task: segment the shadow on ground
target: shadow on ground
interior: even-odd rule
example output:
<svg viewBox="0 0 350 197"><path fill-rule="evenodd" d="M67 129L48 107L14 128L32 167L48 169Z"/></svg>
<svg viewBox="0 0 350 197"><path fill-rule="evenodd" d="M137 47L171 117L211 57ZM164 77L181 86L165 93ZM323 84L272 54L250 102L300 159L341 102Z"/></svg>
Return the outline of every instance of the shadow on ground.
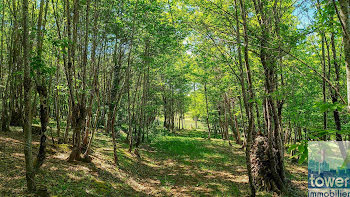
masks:
<svg viewBox="0 0 350 197"><path fill-rule="evenodd" d="M49 144L48 157L36 179L38 185L46 186L51 195L62 196L246 196L249 192L245 164L245 155L238 145L229 146L227 141L217 139L209 140L198 137L192 132L183 131L174 136L158 137L148 145L143 145L140 149L141 159L128 152L128 145L121 140L118 144L119 167L115 166L113 162L113 151L110 138L101 132L97 133L93 146L93 163L68 163L66 159L69 153L69 147L65 145L53 146ZM0 195L7 196L25 196L25 184L23 144L23 134L19 129L6 133L0 132ZM293 188L297 196L306 196L306 184L307 172L306 168L295 164L291 165L287 162L288 175L292 180ZM37 151L39 138L34 136L34 156ZM267 193L261 192L258 196L274 196Z"/></svg>

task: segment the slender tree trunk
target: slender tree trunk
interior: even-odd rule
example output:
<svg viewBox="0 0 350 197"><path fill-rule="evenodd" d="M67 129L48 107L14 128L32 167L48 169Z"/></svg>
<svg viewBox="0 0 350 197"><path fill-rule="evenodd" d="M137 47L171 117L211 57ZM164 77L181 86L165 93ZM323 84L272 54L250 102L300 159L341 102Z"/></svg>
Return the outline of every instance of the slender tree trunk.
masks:
<svg viewBox="0 0 350 197"><path fill-rule="evenodd" d="M98 18L97 7L98 5L96 0L95 2L94 18L93 37L92 51L91 58L92 66L91 66L93 74L93 77L92 88L90 92L89 103L87 109L87 117L85 125L85 133L82 146L86 148L88 144L88 139L90 131L90 124L92 117L92 109L93 99L97 91L97 84L98 80L99 68L97 64L96 66L96 58L97 38L97 22ZM85 53L87 53L87 42L89 41L85 40L86 42L86 49ZM86 38L87 40L88 34L88 30L86 30ZM88 13L88 9L87 7L87 11ZM88 21L88 17L87 15L87 19Z"/></svg>
<svg viewBox="0 0 350 197"><path fill-rule="evenodd" d="M340 13L336 5L335 0L333 0L333 3L343 30L343 36L344 50L346 69L347 90L348 111L350 114L350 19L349 12L350 2L347 0L339 0L340 8ZM343 156L343 157L346 156L344 144L341 142L342 138L343 137L339 134L337 137L338 145ZM333 114L335 115L335 120L337 123L339 118L340 117L336 118L337 114Z"/></svg>
<svg viewBox="0 0 350 197"><path fill-rule="evenodd" d="M335 0L333 0L334 5L337 12L342 27L343 33L344 52L345 56L346 69L347 89L348 109L349 113L350 111L350 21L349 10L350 2L347 0L339 0L340 8L340 12L339 14L338 9L335 3Z"/></svg>
<svg viewBox="0 0 350 197"><path fill-rule="evenodd" d="M243 99L246 111L246 114L248 118L248 128L246 132L247 133L246 144L246 162L248 173L249 183L251 191L251 197L256 197L256 190L252 174L251 159L251 148L253 140L254 124L254 119L252 111L252 103L248 103L248 100L245 91L245 86L243 70L243 65L242 61L240 44L238 46L238 52L239 60L241 75L241 84L243 95ZM242 14L244 38L244 43L245 69L246 67L248 86L249 98L253 100L253 94L252 89L250 69L249 63L248 50L248 43L246 17L245 6L242 0L239 0ZM237 43L240 43L240 37L238 14L238 7L237 0L235 0L236 11L237 25L236 23L237 28L236 32L237 36Z"/></svg>
<svg viewBox="0 0 350 197"><path fill-rule="evenodd" d="M118 160L117 151L116 142L116 138L115 129L114 128L110 129L112 130L112 139L113 145L114 161L117 166L118 164ZM113 127L114 125L115 118L113 118L112 121L111 125L112 123ZM115 114L113 115L115 116Z"/></svg>
<svg viewBox="0 0 350 197"><path fill-rule="evenodd" d="M37 91L39 95L40 103L40 114L41 130L41 134L39 151L37 156L37 160L34 167L37 171L40 168L44 161L46 157L46 138L47 138L45 134L47 130L47 126L49 121L48 100L48 89L45 78L46 77L39 74L38 75L40 82L37 82L36 87ZM43 41L42 28L45 29L46 17L46 15L48 7L48 2L47 0L45 4L45 0L41 0L40 2L40 6L38 22L37 29L37 57L42 60L42 47ZM45 11L44 23L43 20L43 13L44 5L46 6Z"/></svg>
<svg viewBox="0 0 350 197"><path fill-rule="evenodd" d="M73 69L75 65L76 54L76 48L78 32L77 33L79 18L79 0L74 0L73 17L73 41L70 47L70 58L68 58L68 72L67 79L70 92L72 107L72 116L73 138L73 148L71 153L67 161L81 160L81 132L83 128L85 121L86 114L85 97L85 93L82 93L80 98L77 91L76 79L73 88L73 82L72 77L76 75L75 69ZM86 74L83 70L83 82L85 80ZM69 13L69 9L67 7L67 13ZM82 69L85 70L86 65L82 65L85 67ZM75 103L75 97L78 100ZM76 97L73 96L75 92Z"/></svg>
<svg viewBox="0 0 350 197"><path fill-rule="evenodd" d="M206 105L206 112L207 114L206 121L208 129L208 138L210 141L211 135L211 131L209 121L209 110L208 101L207 84L205 81L204 86L205 97Z"/></svg>
<svg viewBox="0 0 350 197"><path fill-rule="evenodd" d="M322 55L322 61L321 59L322 64L323 76L326 76L326 66L325 49L325 33L322 31L320 31L321 37L321 45L322 51L321 57ZM326 78L323 78L322 87L323 98L323 102L326 103ZM323 129L326 130L327 128L327 114L326 110L323 114ZM317 0L317 8L319 12L321 10L319 0ZM327 136L325 134L324 139L325 141L327 137Z"/></svg>
<svg viewBox="0 0 350 197"><path fill-rule="evenodd" d="M64 137L64 143L66 144L68 143L68 139L69 131L71 127L71 115L72 117L71 108L71 102L69 97L68 99L68 113L66 119L66 125Z"/></svg>
<svg viewBox="0 0 350 197"><path fill-rule="evenodd" d="M59 100L60 100L58 87L59 85L59 81L60 75L59 73L60 69L59 64L59 60L57 57L56 66L57 64L56 76L56 80L55 97L55 109L56 121L57 139L59 144L61 142L60 135L61 126L60 121L60 104Z"/></svg>
<svg viewBox="0 0 350 197"><path fill-rule="evenodd" d="M3 69L5 66L3 53L4 47L4 37L5 31L4 33L5 17L5 9L3 6L2 11L1 27L0 32L2 32L1 36L0 51L0 83L1 85L3 83L2 79L3 81ZM5 0L3 0L3 5L5 5ZM0 92L0 97L2 96L2 92ZM1 125L0 127L1 129Z"/></svg>
<svg viewBox="0 0 350 197"><path fill-rule="evenodd" d="M33 192L35 189L34 170L33 166L32 145L32 138L31 125L32 121L31 106L31 94L32 96L31 87L30 68L28 63L29 55L29 46L28 39L29 35L28 20L28 0L23 0L23 60L24 78L23 82L24 92L24 120L23 129L25 137L24 138L24 150L25 158L26 174L27 188L29 192Z"/></svg>
<svg viewBox="0 0 350 197"><path fill-rule="evenodd" d="M89 156L91 147L93 141L94 135L98 128L98 120L100 112L100 111L98 108L97 110L95 119L94 124L95 125L92 131L91 137L90 138L86 149L83 157L86 158Z"/></svg>
<svg viewBox="0 0 350 197"><path fill-rule="evenodd" d="M331 36L331 46L333 57L333 62L335 70L335 74L336 88L339 89L340 85L339 86L340 74L340 69L337 58L335 42L334 34L332 31ZM339 112L337 109L333 111L334 121L335 121L336 129L337 131L341 131L341 125ZM331 96L333 104L338 102L338 95L334 92L333 94L331 91ZM336 134L336 140L338 141L342 141L342 137L341 134L337 133Z"/></svg>
<svg viewBox="0 0 350 197"><path fill-rule="evenodd" d="M229 98L227 101L228 110L230 121L231 129L236 142L236 144L242 144L240 137L240 133L239 131L237 118L235 114L234 106L235 104L233 98L230 102ZM232 112L231 110L232 108Z"/></svg>

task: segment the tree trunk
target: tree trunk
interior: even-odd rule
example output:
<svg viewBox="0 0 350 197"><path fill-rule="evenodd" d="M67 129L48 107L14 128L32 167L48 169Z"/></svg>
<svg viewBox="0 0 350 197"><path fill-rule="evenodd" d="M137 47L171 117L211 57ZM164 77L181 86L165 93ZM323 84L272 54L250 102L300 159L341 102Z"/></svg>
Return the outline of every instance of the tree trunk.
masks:
<svg viewBox="0 0 350 197"><path fill-rule="evenodd" d="M252 102L248 103L245 87L243 66L241 54L241 48L240 44L238 46L238 54L240 67L241 87L242 88L244 105L246 110L246 114L248 118L248 128L246 132L247 136L246 141L246 162L248 173L249 183L251 191L251 197L256 197L256 190L252 174L251 157L251 149L253 140L254 132L254 119L252 111ZM249 99L254 99L253 96L250 70L248 52L248 37L247 32L246 15L245 6L242 0L239 0L242 18L243 22L244 42L244 46L245 66L247 74L246 77L247 77L248 85ZM236 26L237 42L240 43L240 36L238 14L238 9L237 0L235 0L236 13L237 22Z"/></svg>
<svg viewBox="0 0 350 197"><path fill-rule="evenodd" d="M208 101L207 88L207 84L205 81L204 86L205 97L206 105L206 111L207 115L206 120L208 131L208 138L210 141L211 135L211 131L209 121L209 112Z"/></svg>
<svg viewBox="0 0 350 197"><path fill-rule="evenodd" d="M321 48L322 55L321 53L322 58L321 62L322 64L323 76L326 76L326 66L325 49L325 33L322 31L320 31L321 37ZM326 78L323 78L322 84L323 102L326 103ZM323 114L323 129L326 130L327 128L327 114L326 110ZM320 5L319 0L317 0L317 8L319 12L320 10ZM327 136L325 135L323 139L326 140Z"/></svg>
<svg viewBox="0 0 350 197"><path fill-rule="evenodd" d="M333 62L335 70L335 74L336 88L339 89L340 85L339 86L340 74L340 69L337 58L336 50L334 33L332 31L331 36L331 46L333 57ZM334 121L335 121L336 129L337 131L341 131L341 125L339 112L337 109L333 111ZM335 92L331 91L331 96L333 104L337 103L338 101L338 94ZM336 140L338 141L342 141L342 137L340 133L336 133ZM332 24L331 24L332 26L334 25Z"/></svg>
<svg viewBox="0 0 350 197"><path fill-rule="evenodd" d="M264 69L265 81L265 107L267 139L268 144L267 149L267 153L269 157L269 161L267 165L269 165L271 176L265 176L262 180L263 184L258 185L261 187L265 187L271 185L267 189L283 193L285 192L284 158L283 144L281 130L277 108L277 103L273 96L277 88L276 61L274 54L274 52L269 45L269 41L274 34L271 32L273 19L275 19L274 27L279 27L278 14L276 10L276 1L273 7L273 12L264 7L265 5L259 2L258 3L254 0L253 2L255 7L256 14L261 15L258 19L261 31L260 46L260 60ZM254 165L254 172L259 172L259 166ZM279 30L275 29L275 33L278 38L279 35ZM255 177L259 177L260 173L255 173ZM259 141L254 142L259 144Z"/></svg>
<svg viewBox="0 0 350 197"><path fill-rule="evenodd" d="M61 143L60 135L61 131L60 133L61 128L60 123L60 111L59 92L58 88L60 75L59 73L60 69L58 62L58 57L56 62L57 66L56 75L56 80L55 97L55 109L56 121L57 139L58 143Z"/></svg>
<svg viewBox="0 0 350 197"><path fill-rule="evenodd" d="M343 35L344 50L346 67L347 90L348 107L348 111L350 112L350 21L349 10L350 2L347 0L339 0L340 8L340 12L338 15L341 25L342 25ZM335 0L333 0L334 5L336 10L338 11L338 8L336 7Z"/></svg>
<svg viewBox="0 0 350 197"><path fill-rule="evenodd" d="M83 128L85 121L86 114L85 97L85 93L82 93L80 98L76 90L73 86L73 79L72 81L73 74L73 68L75 61L75 56L77 40L77 31L79 19L79 0L74 0L73 21L73 41L70 47L70 58L68 58L68 73L67 78L70 94L72 106L72 117L71 117L73 132L73 148L71 153L67 161L82 160L81 155L81 132ZM83 70L83 82L86 75ZM74 96L74 92L76 92L76 97ZM75 97L78 100L75 103ZM69 8L67 12L69 16ZM87 65L82 65L85 67ZM76 87L76 83L75 85L74 87Z"/></svg>
<svg viewBox="0 0 350 197"><path fill-rule="evenodd" d="M64 137L64 143L66 144L68 143L68 139L69 131L71 127L71 122L72 116L71 107L72 109L71 104L70 98L68 98L68 113L66 119L66 125Z"/></svg>
<svg viewBox="0 0 350 197"><path fill-rule="evenodd" d="M46 83L45 76L42 75L38 73L40 82L37 82L36 87L37 91L39 95L40 105L40 112L41 132L40 145L39 150L34 168L37 170L40 168L44 161L46 157L46 138L47 138L45 134L47 129L48 122L49 122L48 99L48 91ZM42 23L43 18L44 0L40 0L40 6L38 22L37 29L37 57L42 60L42 43L43 41L42 28L45 29L45 24L46 20ZM46 19L46 15L48 7L48 1L46 1L45 16Z"/></svg>
<svg viewBox="0 0 350 197"><path fill-rule="evenodd" d="M34 170L33 166L32 145L32 139L31 126L32 122L31 105L31 87L30 68L28 63L29 55L28 39L29 35L28 20L28 0L23 0L23 60L24 78L23 82L24 92L24 120L23 129L25 137L24 138L24 150L25 158L26 174L27 188L29 192L33 192L35 189Z"/></svg>
<svg viewBox="0 0 350 197"><path fill-rule="evenodd" d="M236 142L236 144L242 144L240 137L240 134L238 124L237 118L235 114L234 107L235 104L233 99L229 99L225 102L227 102L229 116L231 128L232 132ZM231 110L232 108L232 112Z"/></svg>

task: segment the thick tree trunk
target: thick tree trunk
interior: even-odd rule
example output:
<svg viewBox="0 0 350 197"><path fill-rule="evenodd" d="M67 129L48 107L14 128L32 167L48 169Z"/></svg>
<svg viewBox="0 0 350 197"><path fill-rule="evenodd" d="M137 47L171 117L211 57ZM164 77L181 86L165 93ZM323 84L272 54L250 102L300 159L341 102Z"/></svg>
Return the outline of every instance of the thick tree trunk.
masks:
<svg viewBox="0 0 350 197"><path fill-rule="evenodd" d="M73 21L73 41L70 47L68 55L68 65L67 80L69 88L71 100L72 113L71 120L73 132L73 148L71 153L69 157L68 156L68 161L82 160L81 155L81 132L84 126L86 115L85 97L85 93L82 93L79 97L77 90L73 86L73 82L72 77L73 79L73 68L75 60L75 48L76 48L78 32L77 33L79 18L79 0L74 0ZM69 10L67 5L67 18L69 18ZM83 81L86 76L86 74L83 70ZM76 92L76 97L74 96L74 92ZM84 70L86 66L85 64L83 69ZM76 98L77 102L74 102ZM70 30L69 26L67 29Z"/></svg>
<svg viewBox="0 0 350 197"><path fill-rule="evenodd" d="M274 95L278 85L276 71L276 59L274 55L274 52L269 45L270 40L272 36L271 34L272 25L278 27L278 19L276 8L274 4L273 10L266 10L265 5L254 0L255 12L260 15L258 21L260 25L261 32L260 47L260 60L264 69L265 81L265 91L266 95L265 102L265 115L267 138L268 144L267 149L267 153L269 157L269 167L271 171L271 177L265 177L262 181L266 183L266 186L272 180L275 186L268 188L284 194L285 190L284 158L284 153L283 148L284 148L281 131L280 120L278 115L277 104L276 100L271 96ZM275 33L278 38L279 35L279 31L275 28ZM254 164L253 168L258 168L260 167ZM271 23L275 22L275 24Z"/></svg>
<svg viewBox="0 0 350 197"><path fill-rule="evenodd" d="M276 103L271 96L276 90L276 84L275 65L275 60L271 55L271 51L266 51L268 34L267 30L263 30L263 38L261 41L261 48L260 57L262 64L264 68L265 76L265 88L267 97L266 98L267 130L269 146L268 147L268 152L271 158L271 173L275 183L278 190L284 192L285 188L284 181L285 181L284 174L283 161L284 157L282 149L283 148L282 144L280 127L279 120L277 113ZM275 150L277 150L279 154L274 154Z"/></svg>
<svg viewBox="0 0 350 197"><path fill-rule="evenodd" d="M81 132L83 128L84 123L85 123L86 112L85 105L83 104L79 104L74 105L72 113L72 118L73 138L73 149L67 161L82 160L81 155Z"/></svg>

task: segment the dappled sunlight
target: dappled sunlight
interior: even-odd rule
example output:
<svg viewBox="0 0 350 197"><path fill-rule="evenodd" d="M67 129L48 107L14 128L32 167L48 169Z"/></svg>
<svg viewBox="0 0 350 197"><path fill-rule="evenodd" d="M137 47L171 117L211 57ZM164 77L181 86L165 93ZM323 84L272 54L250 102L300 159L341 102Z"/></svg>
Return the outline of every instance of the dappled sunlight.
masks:
<svg viewBox="0 0 350 197"><path fill-rule="evenodd" d="M235 175L237 176L233 176L232 181L236 183L244 183L248 184L249 180L248 176L246 175Z"/></svg>
<svg viewBox="0 0 350 197"><path fill-rule="evenodd" d="M21 160L24 160L24 153L11 153L11 156L17 158Z"/></svg>
<svg viewBox="0 0 350 197"><path fill-rule="evenodd" d="M37 179L46 179L50 192L54 193L58 191L63 192L56 194L61 195L69 194L80 195L79 191L93 196L102 193L113 195L121 194L128 195L175 196L232 195L237 196L245 194L249 190L248 179L246 172L244 152L235 145L231 147L225 142L218 140L207 141L181 137L160 138L150 145L140 146L141 160L128 151L128 146L120 141L117 145L117 152L120 163L117 167L113 161L113 147L99 146L100 137L105 139L103 143L109 144L111 140L102 135L98 135L94 147L92 163L72 162L66 162L71 149L66 145L49 146L55 150L48 156ZM6 169L11 166L12 170L0 171L0 185L8 193L10 188L12 194L23 192L25 187L23 153L23 148L22 144L13 143L7 146L10 154L6 155ZM304 178L307 171L304 166L292 166L287 163L287 169L300 179ZM1 137L0 144L4 144L5 140L9 142L20 142L21 132L14 137ZM302 180L293 180L292 183L301 189L306 188L307 183ZM178 150L172 148L179 145L183 146Z"/></svg>
<svg viewBox="0 0 350 197"><path fill-rule="evenodd" d="M292 165L288 165L287 168L289 171L294 171L292 172L306 174L308 173L307 167L306 169L305 166Z"/></svg>
<svg viewBox="0 0 350 197"><path fill-rule="evenodd" d="M22 144L23 142L16 139L15 139L8 137L0 137L0 141L2 141L6 143L15 143Z"/></svg>
<svg viewBox="0 0 350 197"><path fill-rule="evenodd" d="M76 175L72 174L68 174L68 177L73 180L78 181L79 181L83 178Z"/></svg>
<svg viewBox="0 0 350 197"><path fill-rule="evenodd" d="M246 173L247 171L248 170L244 167L238 166L236 166L234 170L238 173Z"/></svg>

